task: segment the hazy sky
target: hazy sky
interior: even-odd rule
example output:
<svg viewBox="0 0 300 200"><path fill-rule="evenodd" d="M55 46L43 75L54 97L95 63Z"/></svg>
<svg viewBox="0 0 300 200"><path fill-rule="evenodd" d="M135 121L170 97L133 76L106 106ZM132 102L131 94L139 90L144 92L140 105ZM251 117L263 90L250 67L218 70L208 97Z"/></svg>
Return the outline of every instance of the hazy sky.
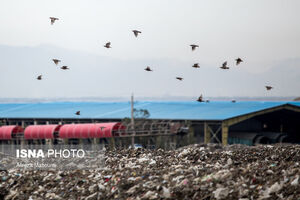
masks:
<svg viewBox="0 0 300 200"><path fill-rule="evenodd" d="M48 45L116 60L141 63L147 61L141 68L154 64L159 65L159 60L167 60L169 64L179 65L177 63L188 64L181 69L192 79L196 81L198 77L193 77L194 71L190 69L192 63L199 62L201 68L216 68L218 74L210 79L219 79L221 75L218 68L226 59L231 67L237 68L233 64L235 58L240 57L246 61L239 66L243 77L259 75L268 71L280 67L285 67L285 63L294 70L296 74L300 74L300 0L294 0L204 0L115 0L49 0L45 1L37 0L0 0L0 45L20 47L40 47L40 45ZM250 96L263 96L265 91L259 91L267 83L275 85L277 90L271 94L277 96L300 95L299 83L289 78L279 80L275 78L263 81L263 76L261 76L261 88L252 90L247 93L243 87L219 91L220 84L210 84L205 91L209 96L229 96L233 95ZM170 84L164 91L159 85L144 93L142 87L134 86L124 89L124 95L134 92L140 95L149 96L154 95L158 96L166 94L173 95L193 96L203 92L192 88L193 84L188 85L186 91L183 86L176 92L178 85ZM119 96L113 91L122 83L115 80L108 92L96 94L106 96ZM38 88L34 94L29 91L20 97L40 97L44 97L43 88ZM96 96L92 91L84 92L76 91L65 96ZM2 97L19 96L3 88ZM193 43L198 44L199 48L193 53L188 46ZM49 16L60 18L52 27L50 24ZM132 33L133 29L141 30L142 34L136 39ZM107 49L102 46L109 40L112 44L112 49ZM63 93L59 94L51 93L48 97L63 96ZM6 71L5 67L0 65L2 73ZM131 85L140 85L140 82L132 82ZM229 86L234 84L228 78ZM287 86L279 90L282 84ZM166 70L164 76L170 75ZM108 76L108 72L100 71ZM240 76L236 71L234 76ZM163 83L163 78L157 82ZM91 86L95 90L98 86ZM12 76L8 72L7 76Z"/></svg>

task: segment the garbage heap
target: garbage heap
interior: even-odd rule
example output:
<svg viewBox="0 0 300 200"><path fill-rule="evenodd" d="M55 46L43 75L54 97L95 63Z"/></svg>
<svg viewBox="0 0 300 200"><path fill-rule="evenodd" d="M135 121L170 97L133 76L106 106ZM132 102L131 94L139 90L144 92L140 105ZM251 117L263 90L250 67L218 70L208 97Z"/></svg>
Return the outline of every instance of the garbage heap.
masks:
<svg viewBox="0 0 300 200"><path fill-rule="evenodd" d="M128 200L145 199L238 199L242 200L253 199L300 199L299 177L300 173L300 145L272 145L250 147L241 145L233 145L224 147L212 144L207 145L194 145L171 151L138 149L125 149L105 152L105 167L100 169L88 170L58 171L23 171L12 169L1 172L0 199L41 199L83 199L87 200L106 199L124 199Z"/></svg>

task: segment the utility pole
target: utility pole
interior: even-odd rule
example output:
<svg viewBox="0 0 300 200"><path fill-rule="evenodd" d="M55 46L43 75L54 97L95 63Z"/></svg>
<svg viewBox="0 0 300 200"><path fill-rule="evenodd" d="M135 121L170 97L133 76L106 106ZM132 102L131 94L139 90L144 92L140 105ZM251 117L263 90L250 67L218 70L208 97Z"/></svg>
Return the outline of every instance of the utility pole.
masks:
<svg viewBox="0 0 300 200"><path fill-rule="evenodd" d="M135 137L134 122L134 98L132 93L131 98L131 127L133 132L132 134L132 138L131 142L132 148L134 148L135 138L133 137Z"/></svg>

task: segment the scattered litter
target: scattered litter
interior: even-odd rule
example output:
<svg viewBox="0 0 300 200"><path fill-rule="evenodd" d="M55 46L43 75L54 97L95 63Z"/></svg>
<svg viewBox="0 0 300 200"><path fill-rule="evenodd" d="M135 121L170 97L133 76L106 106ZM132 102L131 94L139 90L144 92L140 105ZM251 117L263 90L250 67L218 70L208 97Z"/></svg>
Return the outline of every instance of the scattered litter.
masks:
<svg viewBox="0 0 300 200"><path fill-rule="evenodd" d="M12 168L0 173L0 199L11 200L24 199L28 200L39 199L79 199L83 200L106 199L141 199L215 199L219 200L226 199L248 200L255 199L296 199L300 198L299 182L300 170L299 166L300 158L300 145L281 145L255 146L251 147L243 145L229 145L225 147L215 144L199 144L168 151L160 149L156 150L140 149L127 149L107 151L104 154L105 168L100 168L88 170L50 171L37 170L33 171L16 169Z"/></svg>

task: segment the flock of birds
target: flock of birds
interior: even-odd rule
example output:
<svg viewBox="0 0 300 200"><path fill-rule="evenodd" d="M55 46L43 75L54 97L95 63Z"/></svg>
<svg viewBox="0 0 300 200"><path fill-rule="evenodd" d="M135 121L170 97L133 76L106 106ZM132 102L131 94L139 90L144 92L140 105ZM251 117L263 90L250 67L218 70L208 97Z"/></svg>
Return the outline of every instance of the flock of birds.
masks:
<svg viewBox="0 0 300 200"><path fill-rule="evenodd" d="M225 61L221 66L220 68L223 70L229 70L229 68L227 65L227 61ZM200 102L209 102L209 100L205 100L204 101L203 96L202 94L198 97L197 101ZM138 30L132 30L133 33L135 37L138 37L142 32ZM190 46L192 51L195 51L199 46L200 45L192 44ZM51 23L52 26L59 18L54 17L50 17ZM242 59L238 57L239 58L235 59L236 66L242 63L243 61ZM60 65L58 64L62 61L58 59L52 59L55 65ZM111 47L111 42L108 42L103 46L108 49L113 47ZM59 68L63 70L67 70L71 69L69 67L64 65ZM143 70L150 72L154 71L152 70L150 66L148 66ZM200 68L200 67L199 63L196 63L191 66L194 68ZM273 87L268 85L264 87L267 89L265 90L269 90L273 89ZM42 80L42 75L37 76L37 80ZM176 77L177 80L182 81L183 79L183 77ZM74 114L79 115L80 115L80 111L78 111ZM232 102L237 102L234 100L232 100Z"/></svg>

